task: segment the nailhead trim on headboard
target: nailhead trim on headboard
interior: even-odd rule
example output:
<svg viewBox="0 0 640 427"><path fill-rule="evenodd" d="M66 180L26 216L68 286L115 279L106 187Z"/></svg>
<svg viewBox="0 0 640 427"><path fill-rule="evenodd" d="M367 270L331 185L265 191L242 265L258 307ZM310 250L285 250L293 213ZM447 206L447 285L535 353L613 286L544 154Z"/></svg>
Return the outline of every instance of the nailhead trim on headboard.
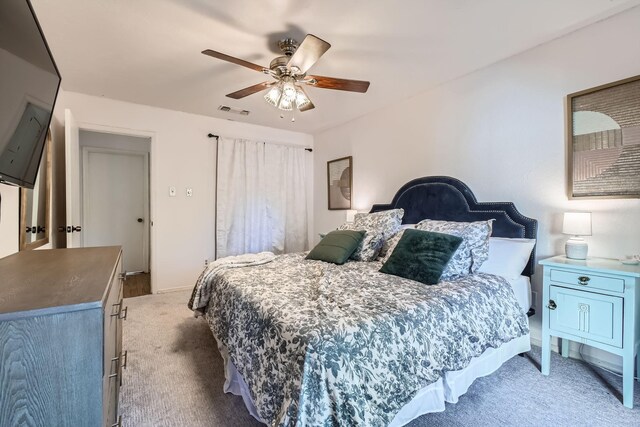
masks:
<svg viewBox="0 0 640 427"><path fill-rule="evenodd" d="M448 220L453 221L476 221L494 219L492 236L499 237L524 238L537 239L537 220L525 216L520 213L512 202L477 202L475 196L468 186L458 179L446 176L432 176L414 179L402 186L389 204L377 204L373 206L370 212L375 212L399 208L405 209L403 223L416 223L424 219ZM535 273L535 246L529 261L522 274L530 277Z"/></svg>

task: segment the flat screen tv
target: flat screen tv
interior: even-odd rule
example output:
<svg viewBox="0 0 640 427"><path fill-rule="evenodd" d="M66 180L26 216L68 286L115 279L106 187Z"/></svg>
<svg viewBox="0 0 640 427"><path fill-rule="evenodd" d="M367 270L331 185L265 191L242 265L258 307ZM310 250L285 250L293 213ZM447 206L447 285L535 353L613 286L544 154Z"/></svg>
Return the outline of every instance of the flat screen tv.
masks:
<svg viewBox="0 0 640 427"><path fill-rule="evenodd" d="M46 41L31 5L28 0L1 0L0 8L0 182L29 188L33 188L60 83L61 78Z"/></svg>

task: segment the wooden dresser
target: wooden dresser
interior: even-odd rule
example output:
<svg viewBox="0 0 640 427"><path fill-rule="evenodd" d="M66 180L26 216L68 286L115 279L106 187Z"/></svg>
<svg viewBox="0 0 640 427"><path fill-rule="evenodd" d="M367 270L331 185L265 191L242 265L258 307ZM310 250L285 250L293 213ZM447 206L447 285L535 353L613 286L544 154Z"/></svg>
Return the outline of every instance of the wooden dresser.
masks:
<svg viewBox="0 0 640 427"><path fill-rule="evenodd" d="M127 310L122 301L122 253L120 247L88 248L25 251L0 259L0 426L119 426L121 422L118 416L118 398L123 369L126 365L126 352L122 352L122 321L126 318Z"/></svg>

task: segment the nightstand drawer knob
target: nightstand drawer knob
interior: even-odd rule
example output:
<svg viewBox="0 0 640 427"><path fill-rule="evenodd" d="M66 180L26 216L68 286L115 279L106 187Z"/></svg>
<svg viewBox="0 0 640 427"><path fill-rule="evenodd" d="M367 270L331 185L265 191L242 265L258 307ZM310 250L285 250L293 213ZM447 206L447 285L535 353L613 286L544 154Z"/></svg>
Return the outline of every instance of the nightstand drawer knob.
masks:
<svg viewBox="0 0 640 427"><path fill-rule="evenodd" d="M586 276L582 276L578 277L578 283L581 285L586 286L590 280L590 278Z"/></svg>
<svg viewBox="0 0 640 427"><path fill-rule="evenodd" d="M549 304L546 306L551 310L555 310L557 307L557 305L554 300L549 300Z"/></svg>

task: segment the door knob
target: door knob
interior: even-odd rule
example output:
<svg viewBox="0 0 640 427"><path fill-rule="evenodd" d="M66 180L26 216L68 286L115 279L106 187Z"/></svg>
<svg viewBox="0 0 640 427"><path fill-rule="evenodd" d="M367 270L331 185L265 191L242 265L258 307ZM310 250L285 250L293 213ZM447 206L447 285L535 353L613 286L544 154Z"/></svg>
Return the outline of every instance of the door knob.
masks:
<svg viewBox="0 0 640 427"><path fill-rule="evenodd" d="M144 221L143 218L138 218L137 221L138 223L142 223Z"/></svg>

